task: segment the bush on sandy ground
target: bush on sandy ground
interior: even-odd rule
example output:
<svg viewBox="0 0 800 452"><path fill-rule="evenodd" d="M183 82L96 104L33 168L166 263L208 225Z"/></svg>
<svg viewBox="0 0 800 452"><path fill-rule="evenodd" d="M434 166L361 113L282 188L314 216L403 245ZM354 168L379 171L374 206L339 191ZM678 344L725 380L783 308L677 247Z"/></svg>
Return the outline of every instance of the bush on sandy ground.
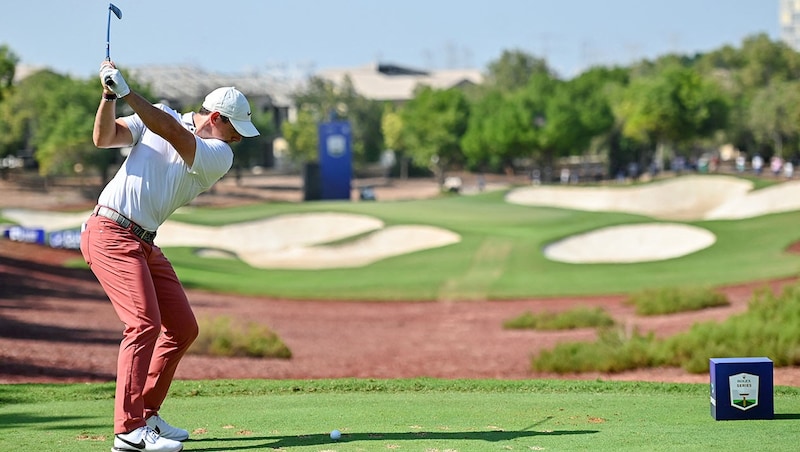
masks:
<svg viewBox="0 0 800 452"><path fill-rule="evenodd" d="M726 306L731 304L725 295L708 288L686 287L674 287L670 288L650 289L631 294L626 303L635 306L637 314L646 316L667 314L679 312L700 310L711 307Z"/></svg>
<svg viewBox="0 0 800 452"><path fill-rule="evenodd" d="M589 307L584 306L559 313L547 312L535 314L529 311L526 312L517 317L508 320L503 323L504 329L526 329L549 330L562 330L582 328L601 327L607 327L614 324L613 318L600 307Z"/></svg>
<svg viewBox="0 0 800 452"><path fill-rule="evenodd" d="M710 358L715 357L748 356L765 356L770 358L776 367L799 365L800 361L800 285L794 284L785 288L782 293L776 295L769 289L758 290L750 302L747 312L734 316L721 323L708 322L695 324L688 332L667 339L663 345L663 354L671 359L668 364L681 366L689 372L700 373L708 371Z"/></svg>
<svg viewBox="0 0 800 452"><path fill-rule="evenodd" d="M607 328L600 331L598 339L595 343L572 342L559 344L551 350L545 350L532 359L532 370L539 371L561 373L586 372L594 371L607 372L620 372L633 369L659 366L662 362L658 357L655 338L653 334L643 335L635 330L628 334L621 328Z"/></svg>
<svg viewBox="0 0 800 452"><path fill-rule="evenodd" d="M776 367L800 365L800 283L786 287L780 295L774 295L770 289L759 290L751 301L747 312L731 317L722 323L712 322L697 323L688 331L663 340L657 340L652 333L644 335L635 330L628 333L619 328L606 329L600 332L598 340L592 343L563 343L532 358L532 368L537 371L562 373L595 371L608 372L619 372L638 368L664 366L678 366L691 373L704 373L709 371L709 359L715 357L750 356L765 356L770 358Z"/></svg>
<svg viewBox="0 0 800 452"><path fill-rule="evenodd" d="M226 357L291 358L291 352L278 336L267 327L256 323L247 323L235 322L228 317L224 316L215 318L199 320L200 332L198 337L190 349L188 353Z"/></svg>

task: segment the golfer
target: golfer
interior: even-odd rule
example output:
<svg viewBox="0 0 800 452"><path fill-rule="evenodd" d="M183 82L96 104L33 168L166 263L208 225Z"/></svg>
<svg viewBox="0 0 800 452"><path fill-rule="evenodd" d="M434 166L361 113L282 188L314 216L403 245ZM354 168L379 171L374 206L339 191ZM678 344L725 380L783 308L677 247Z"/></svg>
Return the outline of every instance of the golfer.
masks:
<svg viewBox="0 0 800 452"><path fill-rule="evenodd" d="M118 358L114 418L114 451L181 451L189 432L172 426L158 415L179 362L198 334L198 326L186 295L171 264L154 241L159 226L178 208L186 204L221 178L232 166L233 156L230 144L260 134L252 123L250 106L244 95L233 87L217 88L206 97L199 112L181 114L163 105L154 105L130 89L122 75L112 62L101 63L100 72L103 95L95 117L93 140L98 148L116 148L132 146L130 153L112 180L105 186L81 236L81 252L109 298L124 327ZM117 99L124 99L136 114L116 119L115 106Z"/></svg>

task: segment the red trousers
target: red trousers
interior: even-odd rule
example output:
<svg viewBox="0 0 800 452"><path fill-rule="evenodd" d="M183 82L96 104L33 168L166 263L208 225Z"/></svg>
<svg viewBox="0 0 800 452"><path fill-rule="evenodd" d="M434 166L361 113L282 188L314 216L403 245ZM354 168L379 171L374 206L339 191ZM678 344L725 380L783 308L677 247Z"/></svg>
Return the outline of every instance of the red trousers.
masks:
<svg viewBox="0 0 800 452"><path fill-rule="evenodd" d="M124 327L118 358L114 418L114 433L125 433L144 426L147 418L157 413L166 397L179 361L198 335L198 325L182 286L171 264L158 247L144 242L129 230L106 218L92 215L81 235L81 252L105 291Z"/></svg>

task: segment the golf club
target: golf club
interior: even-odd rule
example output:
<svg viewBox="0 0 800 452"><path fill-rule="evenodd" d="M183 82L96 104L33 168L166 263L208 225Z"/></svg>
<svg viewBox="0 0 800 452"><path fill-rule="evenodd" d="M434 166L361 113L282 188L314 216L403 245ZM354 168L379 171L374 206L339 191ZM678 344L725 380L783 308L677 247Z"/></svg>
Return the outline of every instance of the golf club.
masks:
<svg viewBox="0 0 800 452"><path fill-rule="evenodd" d="M122 20L122 11L116 6L109 2L108 15L107 31L106 48L106 61L110 61L110 30L111 16L112 12L118 19ZM115 83L108 76L105 80L106 85L111 86Z"/></svg>

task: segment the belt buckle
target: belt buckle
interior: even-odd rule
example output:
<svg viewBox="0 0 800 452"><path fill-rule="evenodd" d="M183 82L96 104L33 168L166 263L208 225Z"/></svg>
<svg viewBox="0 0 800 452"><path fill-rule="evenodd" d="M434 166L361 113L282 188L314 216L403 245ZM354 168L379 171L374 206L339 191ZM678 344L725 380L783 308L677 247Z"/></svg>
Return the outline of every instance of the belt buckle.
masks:
<svg viewBox="0 0 800 452"><path fill-rule="evenodd" d="M149 244L153 244L155 236L155 232L149 231L139 226L137 231L135 231L136 233L141 239Z"/></svg>

